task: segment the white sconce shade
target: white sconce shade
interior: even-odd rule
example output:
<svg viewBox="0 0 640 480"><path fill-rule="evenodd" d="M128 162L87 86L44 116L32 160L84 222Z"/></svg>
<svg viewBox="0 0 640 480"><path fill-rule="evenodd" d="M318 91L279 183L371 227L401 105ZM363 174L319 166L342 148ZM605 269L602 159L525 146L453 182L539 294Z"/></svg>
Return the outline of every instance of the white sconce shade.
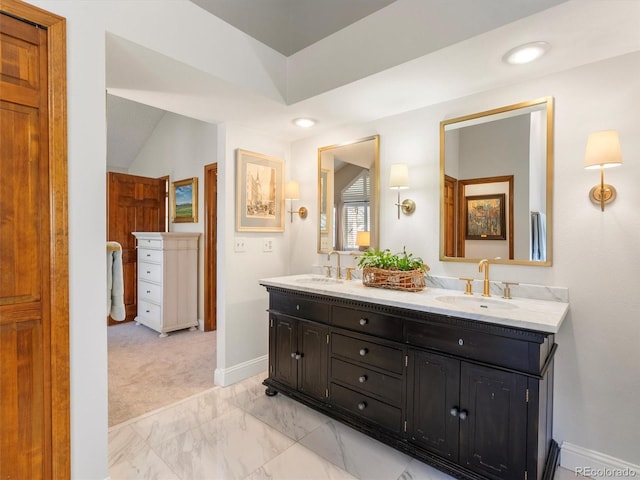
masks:
<svg viewBox="0 0 640 480"><path fill-rule="evenodd" d="M588 169L592 169L601 167L606 168L622 165L622 158L618 132L614 130L603 131L595 132L589 135L585 154L584 167Z"/></svg>
<svg viewBox="0 0 640 480"><path fill-rule="evenodd" d="M285 198L288 199L299 199L300 197L299 183L296 181L290 181L286 183L285 192Z"/></svg>
<svg viewBox="0 0 640 480"><path fill-rule="evenodd" d="M392 164L391 167L389 181L389 188L406 189L409 187L409 179L408 166L405 164Z"/></svg>
<svg viewBox="0 0 640 480"><path fill-rule="evenodd" d="M593 203L599 204L603 213L605 204L613 202L617 194L616 189L611 185L604 183L604 168L614 167L622 164L622 158L618 132L614 130L607 130L595 132L589 135L586 148L584 163L585 169L600 169L600 184L593 187L589 193L589 197Z"/></svg>

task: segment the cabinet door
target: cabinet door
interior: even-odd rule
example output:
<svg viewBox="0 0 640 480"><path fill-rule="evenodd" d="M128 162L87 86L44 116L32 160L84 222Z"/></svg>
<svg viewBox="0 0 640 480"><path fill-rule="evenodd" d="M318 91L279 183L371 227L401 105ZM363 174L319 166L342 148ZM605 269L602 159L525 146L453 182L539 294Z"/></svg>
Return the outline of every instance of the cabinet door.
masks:
<svg viewBox="0 0 640 480"><path fill-rule="evenodd" d="M326 398L327 386L327 373L328 345L327 341L328 327L313 322L298 320L298 344L301 357L298 363L298 390L311 396L321 399Z"/></svg>
<svg viewBox="0 0 640 480"><path fill-rule="evenodd" d="M462 362L461 369L460 404L467 417L460 420L460 463L465 466L488 477L503 480L507 479L522 480L526 469L526 447L527 425L526 380L524 376L469 364Z"/></svg>
<svg viewBox="0 0 640 480"><path fill-rule="evenodd" d="M411 441L441 456L457 461L458 455L458 443L459 421L456 410L451 415L452 409L459 409L460 361L446 357L429 353L409 350L409 357L407 419L407 428Z"/></svg>
<svg viewBox="0 0 640 480"><path fill-rule="evenodd" d="M293 388L297 387L297 361L295 357L297 353L297 320L286 316L272 314L270 320L270 369L272 378Z"/></svg>

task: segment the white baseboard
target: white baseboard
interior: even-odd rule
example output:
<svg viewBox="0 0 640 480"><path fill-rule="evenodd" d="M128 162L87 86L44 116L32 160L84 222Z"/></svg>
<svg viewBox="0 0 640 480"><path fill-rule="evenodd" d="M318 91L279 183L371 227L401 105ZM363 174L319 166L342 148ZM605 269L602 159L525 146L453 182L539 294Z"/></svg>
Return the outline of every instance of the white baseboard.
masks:
<svg viewBox="0 0 640 480"><path fill-rule="evenodd" d="M215 385L223 386L227 386L241 381L265 371L268 369L268 354L224 369L218 368L217 367L214 373L214 381Z"/></svg>
<svg viewBox="0 0 640 480"><path fill-rule="evenodd" d="M627 478L640 480L640 466L636 465L630 463L605 454L565 442L561 444L560 462L560 466L577 474L598 479L622 479Z"/></svg>

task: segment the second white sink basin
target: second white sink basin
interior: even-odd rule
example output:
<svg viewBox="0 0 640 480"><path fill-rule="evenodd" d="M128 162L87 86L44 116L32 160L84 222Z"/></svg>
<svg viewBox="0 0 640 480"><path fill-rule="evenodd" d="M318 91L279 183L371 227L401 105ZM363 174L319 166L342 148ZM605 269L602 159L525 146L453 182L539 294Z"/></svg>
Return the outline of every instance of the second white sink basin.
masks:
<svg viewBox="0 0 640 480"><path fill-rule="evenodd" d="M338 284L343 283L343 280L338 279L329 277L319 276L313 276L311 275L307 277L302 277L295 280L300 283L324 284Z"/></svg>
<svg viewBox="0 0 640 480"><path fill-rule="evenodd" d="M517 306L505 299L505 301L483 297L456 295L437 296L435 299L441 302L460 307L474 307L489 310L509 310L518 308Z"/></svg>

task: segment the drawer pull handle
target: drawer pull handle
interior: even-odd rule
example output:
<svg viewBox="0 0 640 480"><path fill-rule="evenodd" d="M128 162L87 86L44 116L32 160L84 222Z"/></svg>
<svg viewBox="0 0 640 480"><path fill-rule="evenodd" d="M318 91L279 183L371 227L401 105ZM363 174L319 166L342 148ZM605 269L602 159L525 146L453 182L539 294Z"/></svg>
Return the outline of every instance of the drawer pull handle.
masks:
<svg viewBox="0 0 640 480"><path fill-rule="evenodd" d="M359 320L359 324L362 326L364 326L368 324L368 319L364 318L362 318Z"/></svg>
<svg viewBox="0 0 640 480"><path fill-rule="evenodd" d="M296 310L300 310L300 306L298 305L296 305Z"/></svg>
<svg viewBox="0 0 640 480"><path fill-rule="evenodd" d="M464 344L464 342L462 338L461 337L458 341L458 345L461 346L465 345Z"/></svg>
<svg viewBox="0 0 640 480"><path fill-rule="evenodd" d="M463 411L460 411L459 416L460 420L465 420L467 418L468 414L469 413L465 410L461 410Z"/></svg>
<svg viewBox="0 0 640 480"><path fill-rule="evenodd" d="M302 355L296 352L292 352L294 353L291 353L291 358L296 359L294 360L298 360L300 359Z"/></svg>
<svg viewBox="0 0 640 480"><path fill-rule="evenodd" d="M358 378L359 383L365 383L367 380L368 379L366 375L363 375Z"/></svg>
<svg viewBox="0 0 640 480"><path fill-rule="evenodd" d="M363 401L363 402L358 403L357 408L362 411L367 407L367 403Z"/></svg>
<svg viewBox="0 0 640 480"><path fill-rule="evenodd" d="M458 407L453 407L450 411L451 416L455 417L458 416L459 412Z"/></svg>
<svg viewBox="0 0 640 480"><path fill-rule="evenodd" d="M368 349L367 348L363 348L359 350L359 352L360 356L364 356L368 353Z"/></svg>

